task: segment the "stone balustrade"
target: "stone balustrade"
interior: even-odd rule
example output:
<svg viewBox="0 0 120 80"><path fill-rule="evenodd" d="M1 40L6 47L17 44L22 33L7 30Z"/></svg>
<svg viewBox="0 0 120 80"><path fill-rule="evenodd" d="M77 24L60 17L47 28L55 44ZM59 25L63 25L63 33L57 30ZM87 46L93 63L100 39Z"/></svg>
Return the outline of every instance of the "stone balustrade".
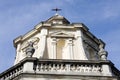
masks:
<svg viewBox="0 0 120 80"><path fill-rule="evenodd" d="M101 76L105 75L103 76L112 76L110 66L111 65L113 64L109 61L100 61L90 60L92 61L88 60L90 61L86 60L63 60L51 59L45 60L47 59L43 60L45 59L36 61L36 63L34 65L34 72L44 74L59 74L64 75L62 74L71 75L87 75L91 76L96 75Z"/></svg>
<svg viewBox="0 0 120 80"><path fill-rule="evenodd" d="M41 62L43 63L39 63L37 66L37 67L36 71L39 72L37 71L48 72L72 72L87 73L97 73L97 74L102 72L102 66L98 64L86 64L82 63L84 64L76 63L61 63L57 62L59 63L55 63Z"/></svg>
<svg viewBox="0 0 120 80"><path fill-rule="evenodd" d="M17 65L19 66L14 66L5 72L5 75L3 72L4 75L1 77L0 75L0 80L13 80L11 79L17 76L23 72L23 65ZM7 73L6 74L6 72L7 72Z"/></svg>
<svg viewBox="0 0 120 80"><path fill-rule="evenodd" d="M12 67L4 72L0 74L0 80L14 80L12 79L18 76L24 74L22 75L30 73L33 74L46 74L50 75L48 74L64 75L82 75L97 76L95 75L100 76L112 76L111 71L111 66L113 66L113 65L110 61L104 60L106 61L99 61L91 60L93 61L83 60L68 60L46 59L29 58L25 58L24 60Z"/></svg>

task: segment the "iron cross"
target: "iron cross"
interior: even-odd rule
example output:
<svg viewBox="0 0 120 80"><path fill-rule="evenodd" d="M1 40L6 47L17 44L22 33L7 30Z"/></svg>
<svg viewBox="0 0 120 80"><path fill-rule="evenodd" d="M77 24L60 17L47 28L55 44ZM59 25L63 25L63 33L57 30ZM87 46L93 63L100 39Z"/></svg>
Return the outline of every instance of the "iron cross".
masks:
<svg viewBox="0 0 120 80"><path fill-rule="evenodd" d="M54 11L57 13L59 13L57 12L62 10L58 8L53 9L51 10Z"/></svg>

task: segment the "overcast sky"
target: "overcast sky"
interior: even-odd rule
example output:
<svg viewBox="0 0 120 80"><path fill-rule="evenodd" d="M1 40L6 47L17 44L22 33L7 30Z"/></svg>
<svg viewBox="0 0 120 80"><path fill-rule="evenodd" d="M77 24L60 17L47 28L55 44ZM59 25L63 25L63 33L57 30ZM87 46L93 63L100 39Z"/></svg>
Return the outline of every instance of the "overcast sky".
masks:
<svg viewBox="0 0 120 80"><path fill-rule="evenodd" d="M30 30L34 28L35 25L42 21L46 20L55 14L56 13L50 10L57 7L62 9L62 10L59 14L65 17L72 23L77 22L84 23L96 37L102 39L106 44L106 49L108 52L108 59L112 61L119 70L120 68L120 0L0 0L0 73L5 70L9 68L13 65L15 58L15 53L16 55L15 49L13 45L13 40L17 37L24 34Z"/></svg>

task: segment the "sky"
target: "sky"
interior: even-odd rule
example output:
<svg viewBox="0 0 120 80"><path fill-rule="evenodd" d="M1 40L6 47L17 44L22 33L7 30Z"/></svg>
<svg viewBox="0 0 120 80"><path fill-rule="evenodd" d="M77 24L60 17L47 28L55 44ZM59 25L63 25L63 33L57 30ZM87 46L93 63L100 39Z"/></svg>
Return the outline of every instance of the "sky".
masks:
<svg viewBox="0 0 120 80"><path fill-rule="evenodd" d="M13 40L17 37L21 35L23 35L29 31L34 28L35 25L42 21L44 21L46 20L55 14L56 13L50 10L57 7L63 10L58 13L68 19L71 23L80 22L80 23L84 23L89 29L96 37L102 39L106 44L105 50L108 51L108 60L111 60L118 69L120 70L120 25L120 0L0 0L0 73L4 71L12 66L14 62L16 53L13 43Z"/></svg>

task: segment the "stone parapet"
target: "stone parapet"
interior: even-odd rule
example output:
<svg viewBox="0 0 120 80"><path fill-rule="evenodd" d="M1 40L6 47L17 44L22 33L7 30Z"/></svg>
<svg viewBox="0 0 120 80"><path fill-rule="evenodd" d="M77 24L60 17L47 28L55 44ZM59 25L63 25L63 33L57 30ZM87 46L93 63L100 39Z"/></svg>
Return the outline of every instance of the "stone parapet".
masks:
<svg viewBox="0 0 120 80"><path fill-rule="evenodd" d="M67 60L55 59L44 59L30 58L26 58L19 63L2 73L0 75L0 80L16 80L13 78L15 78L22 75L23 74L42 75L50 75L67 76L83 76L96 77L94 76L101 77L118 77L119 79L120 75L120 71L115 68L113 64L109 61L105 61L103 60L99 61L91 60L87 61L89 60L69 60L65 59ZM112 67L112 72L111 70ZM117 78L115 79L116 80L117 80ZM110 79L113 80L114 80L114 79ZM115 74L116 73L118 74Z"/></svg>

